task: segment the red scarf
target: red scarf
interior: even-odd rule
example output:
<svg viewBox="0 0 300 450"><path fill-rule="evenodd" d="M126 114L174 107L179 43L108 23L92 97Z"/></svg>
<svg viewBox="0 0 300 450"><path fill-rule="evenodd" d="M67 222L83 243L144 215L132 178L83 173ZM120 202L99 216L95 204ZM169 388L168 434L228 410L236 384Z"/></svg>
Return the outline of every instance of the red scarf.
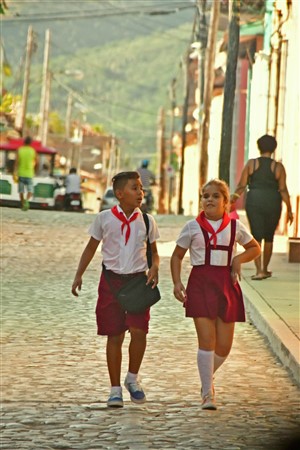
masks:
<svg viewBox="0 0 300 450"><path fill-rule="evenodd" d="M200 226L202 226L207 232L211 233L211 237L210 237L209 241L213 240L213 244L214 248L216 248L217 242L217 233L220 233L223 229L227 227L231 220L228 214L224 213L222 222L220 226L217 231L214 231L213 227L211 225L208 221L205 216L204 211L201 211L201 212L196 219Z"/></svg>
<svg viewBox="0 0 300 450"><path fill-rule="evenodd" d="M135 212L129 220L128 220L123 212L119 212L117 206L114 206L111 210L114 215L121 221L123 222L121 228L122 235L123 233L124 227L127 226L127 228L125 238L125 245L126 245L129 239L130 235L130 223L133 221L138 217L139 213L140 212Z"/></svg>

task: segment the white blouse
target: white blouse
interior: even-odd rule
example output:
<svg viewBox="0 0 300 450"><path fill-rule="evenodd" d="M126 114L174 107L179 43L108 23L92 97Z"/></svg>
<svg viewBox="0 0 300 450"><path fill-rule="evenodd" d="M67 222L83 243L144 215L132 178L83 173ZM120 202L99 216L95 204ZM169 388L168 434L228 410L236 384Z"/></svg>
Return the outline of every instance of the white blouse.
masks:
<svg viewBox="0 0 300 450"><path fill-rule="evenodd" d="M197 221L194 219L187 222L183 228L176 242L177 245L185 249L189 249L191 265L205 265L205 242L203 233ZM250 242L253 238L253 237L246 227L238 220L236 220L236 230L235 243L232 254L232 259L236 253L236 242L243 246ZM210 263L212 265L227 266L228 252L224 250L217 250L212 249ZM231 225L230 224L217 235L217 245L229 245L231 236ZM222 219L215 221L208 220L208 221L216 232L222 223ZM208 233L209 239L212 233Z"/></svg>

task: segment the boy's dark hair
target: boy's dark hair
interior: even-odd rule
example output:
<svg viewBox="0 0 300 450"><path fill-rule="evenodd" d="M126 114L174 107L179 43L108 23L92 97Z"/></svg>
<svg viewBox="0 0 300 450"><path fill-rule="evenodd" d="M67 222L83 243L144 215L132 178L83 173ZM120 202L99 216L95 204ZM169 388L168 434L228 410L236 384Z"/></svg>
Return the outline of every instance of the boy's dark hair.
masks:
<svg viewBox="0 0 300 450"><path fill-rule="evenodd" d="M277 143L276 138L270 135L266 134L262 136L257 140L257 142L258 148L260 152L261 153L265 153L269 152L273 153L275 150L277 146Z"/></svg>
<svg viewBox="0 0 300 450"><path fill-rule="evenodd" d="M116 190L121 189L123 189L126 184L127 184L128 180L135 179L139 179L140 177L139 173L136 171L130 171L126 172L121 172L115 175L112 179L112 184L114 192L116 195Z"/></svg>
<svg viewBox="0 0 300 450"><path fill-rule="evenodd" d="M74 167L71 168L69 173L72 174L77 173L77 169Z"/></svg>
<svg viewBox="0 0 300 450"><path fill-rule="evenodd" d="M24 142L25 145L30 145L32 141L32 138L30 136L26 136L28 137L25 137Z"/></svg>

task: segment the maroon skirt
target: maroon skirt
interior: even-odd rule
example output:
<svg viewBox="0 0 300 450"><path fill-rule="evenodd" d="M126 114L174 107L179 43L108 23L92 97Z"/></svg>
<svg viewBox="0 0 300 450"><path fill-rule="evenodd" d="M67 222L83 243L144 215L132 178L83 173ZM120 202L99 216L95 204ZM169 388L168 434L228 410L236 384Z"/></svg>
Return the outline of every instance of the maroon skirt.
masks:
<svg viewBox="0 0 300 450"><path fill-rule="evenodd" d="M186 291L188 296L185 303L186 313L186 317L205 317L215 320L218 316L225 322L245 322L245 312L242 293L239 283L233 284L230 272L230 268L226 266L212 266L202 265L193 267L189 277Z"/></svg>

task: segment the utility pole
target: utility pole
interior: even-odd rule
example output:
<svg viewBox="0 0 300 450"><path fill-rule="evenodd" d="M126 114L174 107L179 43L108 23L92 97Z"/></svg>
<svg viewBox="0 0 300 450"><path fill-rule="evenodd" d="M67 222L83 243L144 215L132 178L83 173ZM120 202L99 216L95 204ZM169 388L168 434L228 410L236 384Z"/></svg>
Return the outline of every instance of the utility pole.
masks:
<svg viewBox="0 0 300 450"><path fill-rule="evenodd" d="M232 138L232 129L234 105L236 82L236 72L239 50L240 22L240 0L231 0L230 4L231 8L229 12L230 16L230 20L228 38L228 46L226 70L224 89L224 94L222 118L221 145L219 160L219 178L225 180L229 185L230 175L230 162Z"/></svg>
<svg viewBox="0 0 300 450"><path fill-rule="evenodd" d="M71 136L71 117L72 111L73 97L71 92L68 93L67 101L67 105L65 123L65 135L67 140L69 140Z"/></svg>
<svg viewBox="0 0 300 450"><path fill-rule="evenodd" d="M181 159L179 179L179 187L178 210L178 214L184 214L183 203L183 189L184 173L185 157L186 135L186 127L188 119L189 95L190 90L189 69L189 63L190 61L189 56L189 52L187 52L185 63L185 95L183 108L182 127L181 150Z"/></svg>
<svg viewBox="0 0 300 450"><path fill-rule="evenodd" d="M48 28L45 33L44 63L43 64L43 78L41 99L40 108L40 112L41 120L39 130L39 136L43 145L46 145L47 141L48 125L49 107L50 101L50 95L51 75L49 69L49 62L50 40L50 31Z"/></svg>
<svg viewBox="0 0 300 450"><path fill-rule="evenodd" d="M200 139L200 188L206 183L208 170L208 149L209 133L210 117L211 105L214 81L214 69L217 35L219 22L220 4L220 0L214 0L211 11L206 54L205 63L204 91L203 98L203 111L201 128Z"/></svg>
<svg viewBox="0 0 300 450"><path fill-rule="evenodd" d="M166 214L166 196L167 192L166 187L166 159L165 136L165 122L164 109L160 108L159 112L158 123L158 127L157 140L158 150L160 154L160 187L158 203L158 214Z"/></svg>
<svg viewBox="0 0 300 450"><path fill-rule="evenodd" d="M172 203L174 187L174 182L175 162L174 160L175 156L173 150L173 143L175 124L175 119L176 97L176 89L177 79L173 77L170 88L171 112L170 142L169 149L169 171L170 169L168 180L168 214L172 213Z"/></svg>
<svg viewBox="0 0 300 450"><path fill-rule="evenodd" d="M27 108L28 97L30 77L30 72L31 60L33 49L33 29L31 25L28 27L27 42L26 48L25 67L24 76L23 89L21 105L21 110L19 118L19 122L16 127L20 132L22 136L24 135L25 121L26 114Z"/></svg>
<svg viewBox="0 0 300 450"><path fill-rule="evenodd" d="M112 137L110 147L109 161L107 174L106 187L107 189L111 184L111 180L114 173L115 175L116 165L116 140L115 135L112 135Z"/></svg>

